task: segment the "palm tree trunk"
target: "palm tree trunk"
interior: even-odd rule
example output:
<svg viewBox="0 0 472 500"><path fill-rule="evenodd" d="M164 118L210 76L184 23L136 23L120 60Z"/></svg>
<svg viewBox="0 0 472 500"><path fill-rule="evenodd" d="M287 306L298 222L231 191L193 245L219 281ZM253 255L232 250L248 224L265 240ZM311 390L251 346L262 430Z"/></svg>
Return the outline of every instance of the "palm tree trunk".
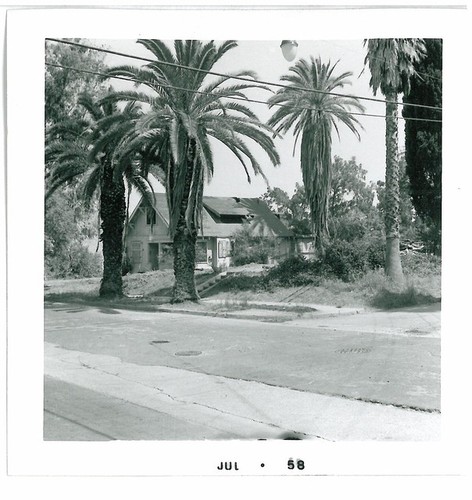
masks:
<svg viewBox="0 0 472 500"><path fill-rule="evenodd" d="M195 268L197 228L193 217L185 217L189 209L193 212L195 208L194 204L190 200L192 181L195 175L195 159L194 144L190 143L187 159L188 163L185 178L185 182L182 200L179 209L179 216L173 240L174 268L174 275L175 279L172 299L172 303L177 303L187 301L199 301L199 296L196 287L194 272ZM188 207L191 202L192 206Z"/></svg>
<svg viewBox="0 0 472 500"><path fill-rule="evenodd" d="M196 288L194 273L196 248L197 231L193 228L188 228L184 222L183 226L179 223L173 241L174 265L174 271L175 281L173 290L172 303L179 303L187 300L196 301L200 299Z"/></svg>
<svg viewBox="0 0 472 500"><path fill-rule="evenodd" d="M398 151L398 128L397 105L393 103L397 102L397 94L392 92L385 96L387 101L386 106L386 173L385 196L385 216L386 248L385 271L386 275L396 284L403 284L404 280L400 256L400 245L399 222L400 218L399 193L399 174Z"/></svg>
<svg viewBox="0 0 472 500"><path fill-rule="evenodd" d="M123 230L125 217L125 192L124 183L122 177L115 179L113 173L113 168L108 163L104 169L101 184L100 211L100 215L102 222L101 227L102 231L101 236L103 247L104 266L100 289L100 296L110 298L123 296L122 267Z"/></svg>

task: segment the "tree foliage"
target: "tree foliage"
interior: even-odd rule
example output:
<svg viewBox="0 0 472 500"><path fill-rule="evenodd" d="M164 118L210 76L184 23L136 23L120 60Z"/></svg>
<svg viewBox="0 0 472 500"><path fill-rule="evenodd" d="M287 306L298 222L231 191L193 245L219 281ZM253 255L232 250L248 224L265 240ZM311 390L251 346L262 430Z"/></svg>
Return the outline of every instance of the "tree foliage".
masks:
<svg viewBox="0 0 472 500"><path fill-rule="evenodd" d="M46 276L55 278L100 276L102 269L102 265L100 256L89 251L86 244L90 237L96 234L96 217L91 216L76 197L73 191L58 191L46 201L44 243L45 271Z"/></svg>
<svg viewBox="0 0 472 500"><path fill-rule="evenodd" d="M376 188L374 184L366 181L366 170L352 158L348 162L335 155L332 165L331 182L328 200L328 227L330 239L341 239L351 241L362 236L366 233L379 230L379 211L373 206ZM274 212L278 213L284 223L297 235L308 236L311 232L311 226L309 206L304 186L297 183L292 197L278 187L268 189L262 198Z"/></svg>
<svg viewBox="0 0 472 500"><path fill-rule="evenodd" d="M400 225L398 145L398 114L397 107L398 93L408 93L410 86L410 79L415 73L414 64L424 56L424 43L422 39L371 39L364 41L367 48L365 63L369 65L371 75L370 84L375 96L379 88L386 100L386 133L385 137L386 153L385 209L384 213L385 219L386 252L385 271L388 277L398 284L402 284L404 280L400 256L400 236L399 229Z"/></svg>
<svg viewBox="0 0 472 500"><path fill-rule="evenodd" d="M311 234L311 224L309 208L308 204L306 200L305 191L303 186L297 183L293 194L290 198L289 194L278 187L270 188L262 195L262 199L274 213L278 214L282 221L288 228L292 230L295 235L306 236Z"/></svg>
<svg viewBox="0 0 472 500"><path fill-rule="evenodd" d="M56 277L97 275L101 270L101 259L96 255L90 254L84 245L87 238L98 238L96 208L94 202L88 210L77 197L74 180L70 179L67 185L63 185L45 203L45 226L44 231L45 247L45 273ZM99 52L58 43L46 42L45 51L45 62L58 66L45 65L45 113L46 145L47 149L53 141L60 140L64 133L72 133L73 129L66 131L67 127L57 128L54 136L51 130L55 125L68 123L71 119L79 120L84 117L85 110L79 105L79 96L86 91L98 95L104 93L106 86L99 76L58 67L74 68L101 72L104 68L104 56ZM46 154L45 165L46 192L50 190L50 173L51 167L50 158ZM82 39L74 39L76 43Z"/></svg>
<svg viewBox="0 0 472 500"><path fill-rule="evenodd" d="M432 224L438 234L437 239L440 244L442 185L441 181L442 169L442 123L421 120L441 120L442 116L441 111L411 106L405 106L403 112L404 118L414 118L420 120L407 120L405 126L405 137L407 173L410 180L412 201L418 215L428 224ZM405 103L413 103L437 107L442 107L442 39L425 39L426 57L415 63L416 75L412 77L410 91L403 99Z"/></svg>
<svg viewBox="0 0 472 500"><path fill-rule="evenodd" d="M147 179L147 174L137 160L138 150L131 156L128 150L123 151L120 147L124 137L134 128L136 120L141 116L141 109L133 101L120 110L115 103L108 100L96 100L86 93L79 97L78 102L83 109L83 117L69 118L52 126L48 131L51 139L47 141L46 158L51 167L47 177L47 199L57 190L65 186L72 186L86 208L94 199L98 199L101 228L100 238L103 246L103 274L100 290L100 296L122 296L123 232L126 214L125 180L130 187L136 187L145 198L147 202L152 204L151 194Z"/></svg>
<svg viewBox="0 0 472 500"><path fill-rule="evenodd" d="M238 45L233 41L226 41L217 46L213 41L206 43L193 40L176 40L172 51L162 40L138 40L157 60L142 67L124 66L111 69L109 75L134 77L152 93L132 92L118 93L113 99L144 102L151 108L140 122L128 143L130 148L137 147L151 149L159 159L165 183L170 218L169 223L170 233L173 238L175 283L173 295L173 302L198 299L194 280L195 246L198 230L201 225L203 190L205 182L211 179L214 171L213 154L211 141L218 141L228 148L243 167L250 181L250 170L257 175L263 175L262 168L245 141L249 138L266 153L272 164L278 164L279 157L271 137L272 129L262 123L248 107L239 101L231 102L227 98L235 97L241 100L246 89L257 86L251 83L230 83L227 76L215 78L207 74L226 53ZM255 77L254 72L240 71L233 75L251 79ZM159 64L160 60L171 64ZM193 71L182 66L198 69Z"/></svg>
<svg viewBox="0 0 472 500"><path fill-rule="evenodd" d="M269 108L280 105L269 120L269 125L274 126L276 131L284 134L293 128L295 139L295 147L298 139L301 139L300 161L303 181L312 221L312 233L317 247L322 250L328 229L328 202L331 174L331 147L333 129L339 135L338 124L342 123L359 138L360 123L349 111L364 111L363 107L355 97L332 95L350 83L348 79L353 74L347 71L338 76L335 75L336 64L323 63L320 58L311 58L309 61L302 59L290 68L291 73L280 78L288 84L268 100Z"/></svg>
<svg viewBox="0 0 472 500"><path fill-rule="evenodd" d="M80 47L50 42L46 42L45 53L46 59L45 74L45 119L47 127L55 123L61 122L67 118L83 116L83 111L78 104L78 97L84 93L89 93L98 97L106 91L106 86L101 77L93 74L73 70L69 68L94 72L103 72L105 68L104 59L104 54L97 51L93 51ZM74 39L70 41L81 43L82 39Z"/></svg>

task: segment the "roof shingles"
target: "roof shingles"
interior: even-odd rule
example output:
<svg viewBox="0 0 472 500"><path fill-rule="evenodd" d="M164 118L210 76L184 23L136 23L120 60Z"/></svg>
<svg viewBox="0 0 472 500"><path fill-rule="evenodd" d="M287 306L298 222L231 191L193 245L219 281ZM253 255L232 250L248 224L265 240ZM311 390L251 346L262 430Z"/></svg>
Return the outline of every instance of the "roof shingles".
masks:
<svg viewBox="0 0 472 500"><path fill-rule="evenodd" d="M239 230L244 222L248 223L254 235L280 237L292 237L293 233L280 220L269 208L266 203L257 198L204 197L203 198L203 210L202 214L203 224L201 235L205 237L229 237ZM155 193L155 208L168 224L169 219L169 215L166 198L166 195L162 193ZM218 218L222 216L230 216L231 222L218 222ZM241 224L234 221L236 216L241 216ZM216 214L216 218L211 216L209 212Z"/></svg>

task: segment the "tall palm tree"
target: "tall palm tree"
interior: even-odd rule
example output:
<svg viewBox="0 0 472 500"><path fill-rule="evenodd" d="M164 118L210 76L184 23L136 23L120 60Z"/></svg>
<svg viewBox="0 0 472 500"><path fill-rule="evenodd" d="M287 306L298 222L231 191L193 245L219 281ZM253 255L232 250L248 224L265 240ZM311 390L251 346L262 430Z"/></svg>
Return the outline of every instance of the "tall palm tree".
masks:
<svg viewBox="0 0 472 500"><path fill-rule="evenodd" d="M175 282L172 301L198 300L194 276L196 239L201 222L204 183L212 178L214 167L211 140L219 141L229 149L242 165L250 182L250 168L256 174L264 175L259 163L245 142L246 137L252 139L267 155L274 166L279 163L279 157L271 137L272 129L260 122L256 115L243 103L231 101L231 98L245 99L244 90L254 86L251 82L228 84L229 76L215 78L207 74L226 53L237 45L235 41L227 41L218 46L212 41L206 43L190 40L175 40L173 51L160 40L137 40L150 51L157 60L141 68L122 66L109 71L109 76L124 76L133 78L152 91L151 93L125 92L116 95L115 99L144 102L150 110L137 125L128 144L140 148L153 144L153 153L160 161L160 165L164 173L167 199L170 217L170 234L173 240ZM242 71L232 75L248 78L256 78L252 72Z"/></svg>
<svg viewBox="0 0 472 500"><path fill-rule="evenodd" d="M385 193L385 220L386 244L385 273L395 283L402 284L404 280L401 262L399 245L400 241L399 227L400 219L400 205L398 147L398 119L397 102L399 93L408 93L410 77L415 74L414 63L423 57L425 50L423 39L370 39L364 41L364 46L367 45L367 53L364 64L368 64L371 74L370 84L375 96L379 88L386 100L386 170Z"/></svg>
<svg viewBox="0 0 472 500"><path fill-rule="evenodd" d="M134 103L129 103L121 112L116 105L108 101L96 101L90 96L84 93L77 102L86 112L84 119L69 119L59 123L50 129L46 138L46 162L48 166L46 178L46 199L62 186L74 184L85 204L89 206L98 192L99 204L99 215L101 222L101 235L104 268L99 292L101 297L114 297L123 295L122 271L123 247L123 229L127 211L125 181L130 189L132 185L150 200L150 188L147 179L147 173L137 161L128 154L120 157L120 143L141 115L139 107Z"/></svg>
<svg viewBox="0 0 472 500"><path fill-rule="evenodd" d="M338 123L343 123L360 139L358 129L360 123L349 111L354 110L363 112L364 108L355 97L332 95L350 83L347 79L353 74L349 71L335 77L334 72L337 64L323 63L320 58L315 59L311 56L310 61L301 59L290 69L291 73L282 76L281 80L289 83L268 100L269 107L280 106L269 119L268 124L275 127L276 132L287 133L292 127L295 138L294 152L298 140L301 136L300 166L308 204L310 208L315 246L322 252L324 240L327 234L328 201L330 186L332 133L334 128L339 137Z"/></svg>

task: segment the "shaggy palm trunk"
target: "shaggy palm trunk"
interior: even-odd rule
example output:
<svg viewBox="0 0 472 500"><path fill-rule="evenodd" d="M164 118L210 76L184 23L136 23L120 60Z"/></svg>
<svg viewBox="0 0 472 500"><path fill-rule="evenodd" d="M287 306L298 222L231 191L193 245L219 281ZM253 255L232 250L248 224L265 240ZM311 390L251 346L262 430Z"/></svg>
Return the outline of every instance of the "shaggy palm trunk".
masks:
<svg viewBox="0 0 472 500"><path fill-rule="evenodd" d="M118 297L123 296L122 269L123 228L126 213L125 204L125 192L124 183L122 178L114 179L113 168L108 163L104 169L101 184L100 213L101 221L101 236L103 248L104 270L99 293L101 297Z"/></svg>
<svg viewBox="0 0 472 500"><path fill-rule="evenodd" d="M192 223L188 224L186 214L188 208L193 172L192 165L194 161L190 152L190 156L185 179L185 183L182 201L179 208L179 216L173 240L174 272L175 281L173 291L172 302L177 303L189 300L196 301L200 298L197 291L194 272L195 268L197 229L191 216Z"/></svg>
<svg viewBox="0 0 472 500"><path fill-rule="evenodd" d="M198 291L197 293L194 273L195 263L196 247L197 231L193 228L189 229L186 225L184 220L184 223L178 225L173 241L174 265L174 271L175 281L173 290L172 303L178 303L188 300L195 301L199 300Z"/></svg>
<svg viewBox="0 0 472 500"><path fill-rule="evenodd" d="M397 93L391 93L385 96L387 101L386 108L386 173L385 196L385 220L386 242L385 271L386 275L396 284L402 284L404 280L400 256L400 236L399 229L400 209L398 148L398 128L397 105L393 103L397 101Z"/></svg>

